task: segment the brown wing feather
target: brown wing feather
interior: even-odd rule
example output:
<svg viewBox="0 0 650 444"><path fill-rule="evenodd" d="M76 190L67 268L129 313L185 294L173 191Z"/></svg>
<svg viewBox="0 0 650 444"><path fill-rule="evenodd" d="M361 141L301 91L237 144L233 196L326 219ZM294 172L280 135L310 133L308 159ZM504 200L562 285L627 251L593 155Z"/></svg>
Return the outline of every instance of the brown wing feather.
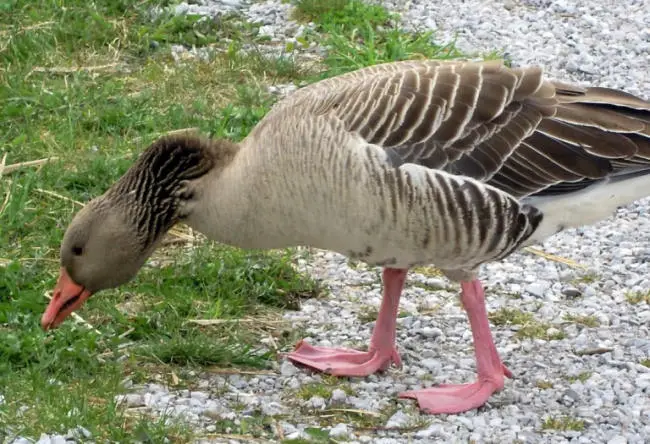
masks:
<svg viewBox="0 0 650 444"><path fill-rule="evenodd" d="M621 91L597 87L588 88L544 80L540 67L506 68L501 61L473 62L449 62L425 60L396 62L372 66L322 81L298 91L277 106L277 110L290 108L302 115L310 113L325 114L342 121L347 131L358 133L368 142L386 148L393 164L414 163L485 181L519 197L540 192L559 184L576 183L565 189L579 188L581 181L593 181L625 168L650 167L650 102Z"/></svg>

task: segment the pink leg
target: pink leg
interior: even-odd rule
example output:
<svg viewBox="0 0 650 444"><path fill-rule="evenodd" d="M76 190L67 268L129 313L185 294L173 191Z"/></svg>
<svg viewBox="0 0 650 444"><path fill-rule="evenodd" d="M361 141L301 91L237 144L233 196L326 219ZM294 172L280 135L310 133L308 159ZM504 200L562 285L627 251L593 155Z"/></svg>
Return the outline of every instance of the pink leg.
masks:
<svg viewBox="0 0 650 444"><path fill-rule="evenodd" d="M477 381L473 383L457 385L442 385L432 388L401 393L397 396L404 398L413 398L417 400L421 409L428 413L435 414L444 413L451 414L463 412L480 407L485 404L492 394L501 390L504 386L504 376L511 378L512 374L502 363L495 346L491 333L484 301L484 291L479 280L461 283L462 291L461 300L469 318L473 336L478 377Z"/></svg>
<svg viewBox="0 0 650 444"><path fill-rule="evenodd" d="M395 345L396 335L396 320L398 312L399 301L407 273L406 269L396 269L384 268L383 273L383 280L384 294L377 320L372 335L368 352L339 348L330 348L313 346L303 341L299 342L294 352L288 354L288 358L293 361L323 372L339 376L366 376L389 367L391 362L401 367L401 360Z"/></svg>

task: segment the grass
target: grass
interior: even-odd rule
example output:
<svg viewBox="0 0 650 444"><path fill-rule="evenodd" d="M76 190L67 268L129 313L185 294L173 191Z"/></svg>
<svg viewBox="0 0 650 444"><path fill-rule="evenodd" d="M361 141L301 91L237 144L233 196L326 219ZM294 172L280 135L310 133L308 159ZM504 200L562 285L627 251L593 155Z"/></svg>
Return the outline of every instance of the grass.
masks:
<svg viewBox="0 0 650 444"><path fill-rule="evenodd" d="M410 284L411 286L421 288L430 292L449 291L454 291L453 286L450 290L450 288L445 289L440 287L439 283L433 284L432 284L425 282L412 281Z"/></svg>
<svg viewBox="0 0 650 444"><path fill-rule="evenodd" d="M502 325L523 325L532 321L533 317L531 313L524 312L518 309L504 307L496 311L489 314L489 318L493 324L501 326Z"/></svg>
<svg viewBox="0 0 650 444"><path fill-rule="evenodd" d="M358 319L360 323L369 323L374 322L378 319L379 309L377 306L363 306L357 315L357 319ZM404 318L412 315L413 314L403 309L398 312L397 318Z"/></svg>
<svg viewBox="0 0 650 444"><path fill-rule="evenodd" d="M587 272L572 280L573 283L577 285L581 283L586 284L597 282L600 278L600 276L594 272Z"/></svg>
<svg viewBox="0 0 650 444"><path fill-rule="evenodd" d="M596 316L592 315L579 315L566 313L564 317L566 321L592 328L600 326L600 322Z"/></svg>
<svg viewBox="0 0 650 444"><path fill-rule="evenodd" d="M650 292L628 292L625 296L627 302L631 304L636 305L641 303L650 304Z"/></svg>
<svg viewBox="0 0 650 444"><path fill-rule="evenodd" d="M462 56L452 45L434 45L429 34L407 34L394 27L394 18L381 8L346 0L341 8L330 2L327 10L308 10L305 0L296 9L318 21L318 33L306 37L330 48L320 70L301 65L292 51L276 57L244 48L265 43L255 27L230 14L212 21L189 15L176 17L164 11L153 19L149 13L156 1L11 0L0 4L0 139L0 157L9 165L40 159L52 159L35 166L15 169L0 177L0 385L5 402L0 405L0 429L15 435L37 438L41 433L65 432L78 424L90 430L95 441L123 441L134 437L148 442L188 441L194 432L182 424L131 413L115 403L115 396L126 391L123 382L163 381L178 386L192 386L194 374L210 367L264 368L276 357L276 349L262 346L260 338L268 337L280 348L298 339L277 324L281 311L298 308L300 299L321 294L319 284L293 270L291 251L247 252L195 239L190 249L184 239L191 236L185 229L153 257L130 285L93 296L79 313L92 327L69 320L56 331L43 333L38 322L58 273L58 247L66 226L80 205L101 193L121 175L148 144L168 131L188 128L240 141L268 111L276 99L266 92L266 84L294 82L306 83L378 62L422 56L444 58ZM222 430L226 433L268 433L268 420L262 414ZM170 49L171 44L215 50L203 59L173 60ZM217 321L207 326L191 322L196 319Z"/></svg>
<svg viewBox="0 0 650 444"><path fill-rule="evenodd" d="M510 325L517 326L515 337L522 339L560 340L565 338L566 334L562 331L556 328L555 329L549 324L536 320L532 314L518 309L505 307L488 314L489 318L492 323L497 326L501 326Z"/></svg>
<svg viewBox="0 0 650 444"><path fill-rule="evenodd" d="M331 16L337 14L337 11L342 11L344 8L349 6L351 2L347 0L330 0L326 2L315 0L299 0L295 2L291 15L291 18L298 21L305 22L320 21L325 22L332 21ZM386 15L386 11L379 8L377 9L373 8L372 11L378 11L382 15ZM327 14L331 17L326 17Z"/></svg>
<svg viewBox="0 0 650 444"><path fill-rule="evenodd" d="M592 372L582 372L576 375L568 376L567 379L571 383L579 381L583 383L587 381L592 375Z"/></svg>
<svg viewBox="0 0 650 444"><path fill-rule="evenodd" d="M420 267L415 267L411 270L413 273L417 273L430 278L443 278L444 276L442 272L438 269L434 267L428 266L418 266Z"/></svg>
<svg viewBox="0 0 650 444"><path fill-rule="evenodd" d="M585 428L585 422L584 420L572 418L568 416L562 416L558 417L549 417L544 420L542 424L542 430L572 431L583 431Z"/></svg>
<svg viewBox="0 0 650 444"><path fill-rule="evenodd" d="M357 318L359 322L364 324L374 322L376 321L379 313L379 309L375 306L366 306L357 314Z"/></svg>
<svg viewBox="0 0 650 444"><path fill-rule="evenodd" d="M315 382L301 386L295 393L296 398L303 400L308 400L315 396L318 396L326 400L330 399L334 390L339 389L343 390L348 395L355 395L349 384L341 382L339 378L327 375L323 375L322 382Z"/></svg>
<svg viewBox="0 0 650 444"><path fill-rule="evenodd" d="M305 42L316 41L328 49L323 62L329 68L318 74L317 79L326 78L367 66L385 62L422 58L449 59L478 56L486 58L498 58L498 53L467 55L457 50L453 42L442 44L435 43L433 32L404 32L397 26L398 16L387 11L382 7L365 3L359 0L335 0L328 2L320 2L316 0L298 0L294 12L294 17L300 20L313 21L316 25L317 34L306 33Z"/></svg>
<svg viewBox="0 0 650 444"><path fill-rule="evenodd" d="M321 290L314 281L293 271L290 252L247 252L199 241L194 248L163 248L130 285L94 296L80 313L99 333L68 320L58 331L45 334L39 329L39 318L47 302L43 294L53 287L58 270L58 246L67 223L79 208L73 201L84 202L99 194L118 178L145 146L165 131L190 127L239 140L267 113L273 99L260 88L264 83L287 82L302 76L304 72L289 58L270 58L256 52L245 54L227 40L237 36L255 42L255 30L233 18L216 23L199 21L196 17L162 15L152 22L146 18L147 1L134 8L127 2L98 2L94 4L78 1L42 2L10 2L0 21L0 34L11 37L0 46L0 120L4 121L0 141L0 159L6 153L6 164L57 156L58 160L40 167L17 170L0 179L0 384L7 402L0 406L0 421L18 435L37 437L43 432L63 432L77 424L84 425L99 440L122 440L136 432L155 440L165 436L184 440L190 431L181 426L167 426L164 419L129 417L112 399L124 390L120 382L127 376L138 381L155 375L188 374L186 369L207 366L266 367L276 351L260 347L260 337L277 335L277 324L265 322L286 309L297 309L301 297L316 296ZM223 40L225 49L207 60L177 65L171 57L167 44L203 45L216 44ZM218 319L234 321L206 327L187 322L193 319ZM279 346L295 338L279 336Z"/></svg>

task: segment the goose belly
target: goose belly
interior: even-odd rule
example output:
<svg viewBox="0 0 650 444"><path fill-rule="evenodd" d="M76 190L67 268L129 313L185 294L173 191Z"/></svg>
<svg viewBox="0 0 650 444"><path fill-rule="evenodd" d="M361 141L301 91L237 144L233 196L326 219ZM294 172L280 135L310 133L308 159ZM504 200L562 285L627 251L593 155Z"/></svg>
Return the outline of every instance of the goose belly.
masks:
<svg viewBox="0 0 650 444"><path fill-rule="evenodd" d="M462 269L473 266L482 260L482 255L467 255L468 246L460 243L455 239L442 239L432 234L438 229L438 221L433 220L423 224L421 218L414 215L412 210L409 218L387 221L382 227L377 226L377 219L370 217L332 223L328 226L322 226L319 233L301 239L299 243L323 249L337 252L351 259L361 261L373 266L381 266L395 268L409 268L417 266L432 265L447 269ZM427 214L422 210L422 215Z"/></svg>
<svg viewBox="0 0 650 444"><path fill-rule="evenodd" d="M435 250L429 249L423 249L417 245L416 240L404 238L400 241L396 241L395 236L378 237L380 236L365 236L361 232L354 242L347 243L347 245L336 248L336 251L354 260L360 260L372 266L379 266L397 268L410 268L415 266L428 265L436 265L441 266L445 265L448 261L439 261L440 256Z"/></svg>
<svg viewBox="0 0 650 444"><path fill-rule="evenodd" d="M521 238L531 232L527 222L521 227L520 207L516 200L497 190L472 181L414 165L405 165L387 172L379 180L371 179L349 183L336 198L319 199L314 195L302 209L311 216L305 226L312 227L310 233L303 233L303 240L315 247L336 251L349 257L372 265L405 268L421 265L433 265L445 269L472 269L484 262L500 257L516 248Z"/></svg>

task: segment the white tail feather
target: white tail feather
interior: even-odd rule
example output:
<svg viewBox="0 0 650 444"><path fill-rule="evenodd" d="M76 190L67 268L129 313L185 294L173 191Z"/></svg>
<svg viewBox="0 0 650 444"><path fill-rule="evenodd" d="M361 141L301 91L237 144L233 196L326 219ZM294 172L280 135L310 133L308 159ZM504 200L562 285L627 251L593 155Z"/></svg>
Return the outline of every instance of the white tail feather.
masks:
<svg viewBox="0 0 650 444"><path fill-rule="evenodd" d="M549 237L567 228L573 228L589 225L610 217L615 212L617 208L634 202L650 195L650 172L645 175L632 177L625 179L613 179L595 184L579 191L561 195L533 197L523 199L524 202L536 207L543 212L544 218L533 235L528 240L524 245L530 245L540 243Z"/></svg>

